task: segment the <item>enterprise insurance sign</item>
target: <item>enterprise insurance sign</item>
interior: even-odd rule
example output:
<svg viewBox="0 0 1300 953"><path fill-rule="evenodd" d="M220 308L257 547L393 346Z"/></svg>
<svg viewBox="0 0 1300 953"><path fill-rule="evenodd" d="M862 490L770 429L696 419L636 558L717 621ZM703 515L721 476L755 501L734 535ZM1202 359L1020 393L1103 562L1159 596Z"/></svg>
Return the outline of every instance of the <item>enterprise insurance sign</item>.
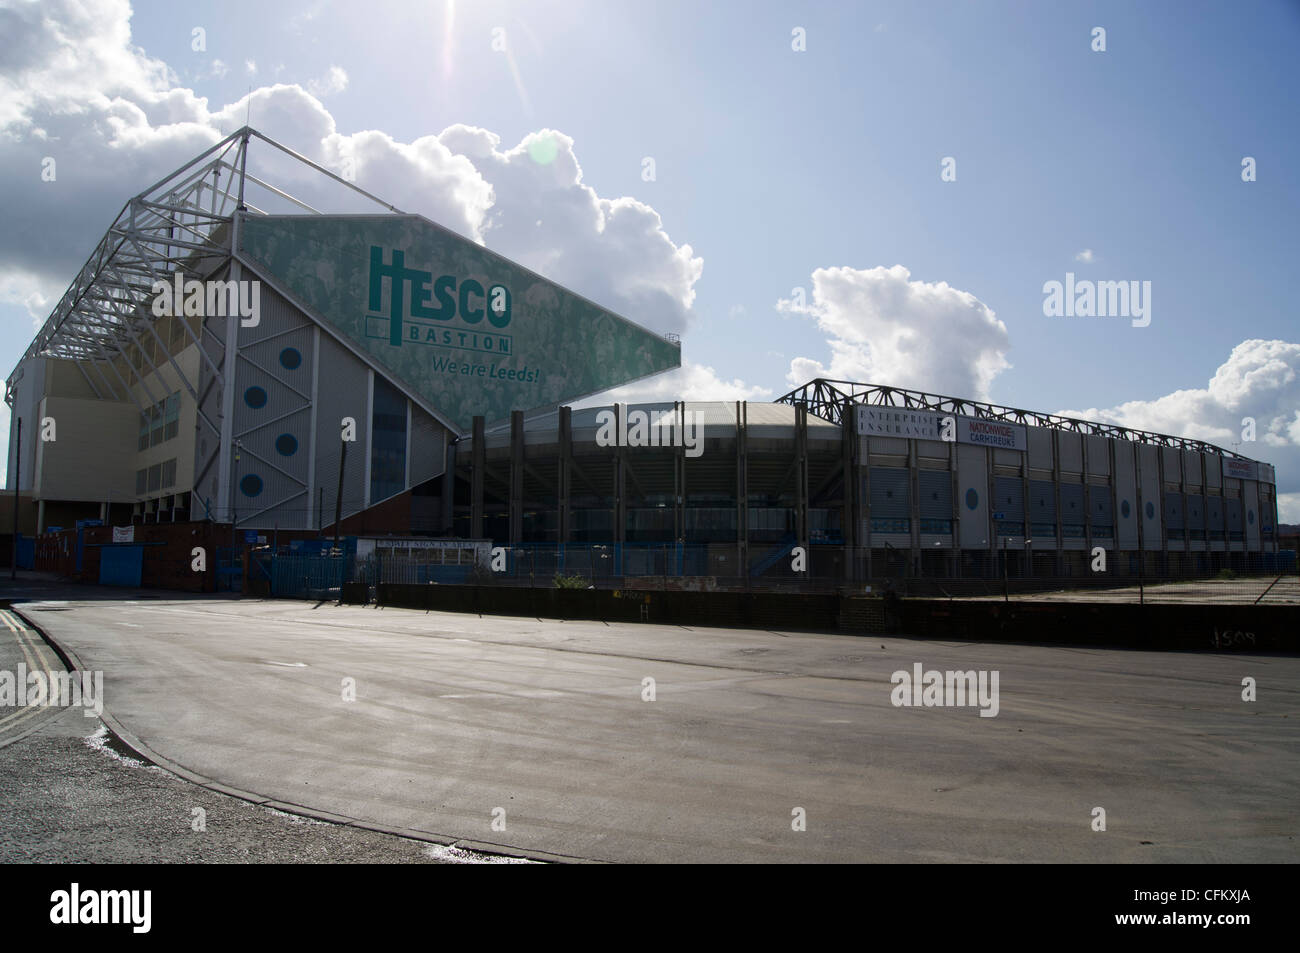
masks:
<svg viewBox="0 0 1300 953"><path fill-rule="evenodd" d="M860 405L857 409L857 433L861 435L882 436L916 439L940 440L938 416L932 412Z"/></svg>
<svg viewBox="0 0 1300 953"><path fill-rule="evenodd" d="M1020 451L1027 450L1027 428L1021 425L964 416L903 409L860 405L857 409L857 433L861 436L876 436L956 442Z"/></svg>

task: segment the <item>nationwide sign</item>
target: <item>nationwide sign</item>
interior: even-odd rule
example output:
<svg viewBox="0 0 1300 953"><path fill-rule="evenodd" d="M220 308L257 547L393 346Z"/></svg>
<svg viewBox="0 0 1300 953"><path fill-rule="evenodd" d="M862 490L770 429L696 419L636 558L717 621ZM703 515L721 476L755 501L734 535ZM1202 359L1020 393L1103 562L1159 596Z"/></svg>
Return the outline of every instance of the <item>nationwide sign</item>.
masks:
<svg viewBox="0 0 1300 953"><path fill-rule="evenodd" d="M942 441L946 440L997 448L1022 451L1027 450L1027 428L1021 425L951 414L884 407L860 405L857 409L857 433L862 436L875 436Z"/></svg>
<svg viewBox="0 0 1300 953"><path fill-rule="evenodd" d="M961 442L1012 450L1023 451L1027 449L1027 431L1024 426L997 421L959 416L957 420L957 440Z"/></svg>
<svg viewBox="0 0 1300 953"><path fill-rule="evenodd" d="M1258 465L1255 461L1244 460L1235 458L1223 457L1224 475L1230 478L1254 480L1259 478Z"/></svg>
<svg viewBox="0 0 1300 953"><path fill-rule="evenodd" d="M246 215L241 218L240 252L277 289L284 292L442 417L467 431L475 414L494 422L515 410L557 405L680 366L681 347L418 215Z"/></svg>

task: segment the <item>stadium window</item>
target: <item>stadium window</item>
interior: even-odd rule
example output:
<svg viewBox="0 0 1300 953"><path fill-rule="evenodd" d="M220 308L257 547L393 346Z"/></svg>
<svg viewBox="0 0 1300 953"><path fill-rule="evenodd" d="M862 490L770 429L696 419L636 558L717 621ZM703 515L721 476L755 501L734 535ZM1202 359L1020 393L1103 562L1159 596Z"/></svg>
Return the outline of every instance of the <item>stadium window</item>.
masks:
<svg viewBox="0 0 1300 953"><path fill-rule="evenodd" d="M138 450L142 451L149 448L149 444L151 427L150 416L148 412L143 412L140 416L140 425L138 445Z"/></svg>
<svg viewBox="0 0 1300 953"><path fill-rule="evenodd" d="M155 492L161 489L161 464L155 464L148 468L148 479L147 492Z"/></svg>
<svg viewBox="0 0 1300 953"><path fill-rule="evenodd" d="M150 446L155 446L163 442L164 427L163 423L162 402L154 405L150 408L151 426Z"/></svg>
<svg viewBox="0 0 1300 953"><path fill-rule="evenodd" d="M179 424L179 414L180 392L178 391L169 396L166 401L164 411L164 441L177 437Z"/></svg>
<svg viewBox="0 0 1300 953"><path fill-rule="evenodd" d="M385 379L376 375L374 381L374 395L372 419L370 472L371 476L371 503L382 501L405 490L407 406L405 396Z"/></svg>
<svg viewBox="0 0 1300 953"><path fill-rule="evenodd" d="M138 470L136 474L136 496L142 495L147 492L147 477L148 473L147 468Z"/></svg>
<svg viewBox="0 0 1300 953"><path fill-rule="evenodd" d="M162 489L175 487L176 477L177 461L174 457L173 459L166 461L161 465L162 469L161 484Z"/></svg>

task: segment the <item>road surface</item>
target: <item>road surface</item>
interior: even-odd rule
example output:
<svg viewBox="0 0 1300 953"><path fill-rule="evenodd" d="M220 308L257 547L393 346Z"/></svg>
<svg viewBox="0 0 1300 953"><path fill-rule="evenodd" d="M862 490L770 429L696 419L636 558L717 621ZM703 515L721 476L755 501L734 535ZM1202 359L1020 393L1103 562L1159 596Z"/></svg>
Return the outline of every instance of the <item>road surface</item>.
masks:
<svg viewBox="0 0 1300 953"><path fill-rule="evenodd" d="M298 602L175 597L112 600L90 586L14 607L104 677L106 712L127 736L174 765L289 809L297 806L373 825L554 857L604 861L860 861L1272 862L1300 860L1300 760L1295 742L1300 716L1300 659L1290 656L1144 652L513 618ZM981 718L978 707L896 707L891 674L922 668L999 673L998 716ZM1256 681L1256 701L1242 700L1244 678Z"/></svg>

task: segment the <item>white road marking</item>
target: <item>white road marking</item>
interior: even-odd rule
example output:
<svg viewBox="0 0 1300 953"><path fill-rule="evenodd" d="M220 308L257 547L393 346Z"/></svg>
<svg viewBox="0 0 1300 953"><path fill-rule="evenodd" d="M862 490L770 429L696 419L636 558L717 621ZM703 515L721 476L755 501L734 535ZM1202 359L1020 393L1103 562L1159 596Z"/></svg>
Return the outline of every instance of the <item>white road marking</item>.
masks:
<svg viewBox="0 0 1300 953"><path fill-rule="evenodd" d="M45 653L34 641L29 644L25 627L6 610L0 610L0 619L12 632L26 660L29 671L44 671L47 688L47 702L54 683L54 674ZM57 707L44 703L32 703L0 719L0 729L15 726L48 708Z"/></svg>

